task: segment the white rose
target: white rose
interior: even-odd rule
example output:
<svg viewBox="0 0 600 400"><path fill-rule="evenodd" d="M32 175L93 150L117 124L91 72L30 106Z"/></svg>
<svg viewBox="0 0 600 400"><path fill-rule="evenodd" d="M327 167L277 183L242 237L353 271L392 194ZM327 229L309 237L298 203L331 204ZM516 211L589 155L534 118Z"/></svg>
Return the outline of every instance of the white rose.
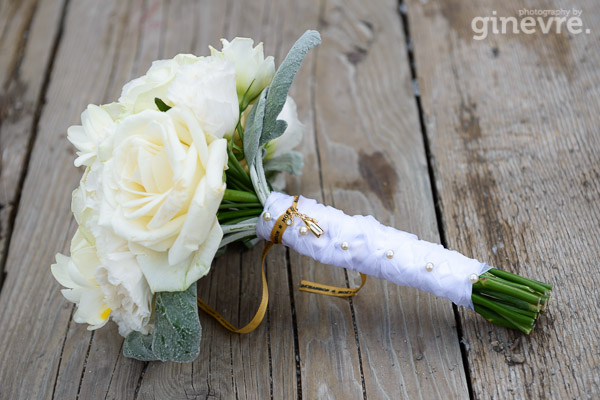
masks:
<svg viewBox="0 0 600 400"><path fill-rule="evenodd" d="M78 306L74 316L74 322L89 324L88 330L97 329L105 325L110 316L118 324L120 334L125 336L133 330L137 330L143 333L149 333L151 329L150 323L152 294L133 255L125 253L114 253L109 256L118 262L111 263L111 267L105 266L98 255L97 247L89 241L77 230L71 242L71 258L60 254L56 254L56 263L51 266L52 274L59 283L67 288L62 290L63 296Z"/></svg>
<svg viewBox="0 0 600 400"><path fill-rule="evenodd" d="M222 236L222 231L216 219L216 214L225 190L223 174L227 161L226 140L205 134L191 111L185 108L174 107L166 112L148 110L127 117L120 121L113 139L112 157L103 164L101 203L99 210L99 225L110 230L127 241L130 251L134 253L152 291L181 291L207 273ZM91 195L79 196L88 199ZM84 200L76 201L85 205Z"/></svg>
<svg viewBox="0 0 600 400"><path fill-rule="evenodd" d="M274 60L272 56L264 58L263 47L262 42L253 48L254 40L247 38L236 38L229 42L224 39L220 39L223 45L221 52L210 46L211 56L227 59L235 64L236 80L237 93L240 105L244 108L256 98L264 88L268 86L271 82L275 73L275 69Z"/></svg>
<svg viewBox="0 0 600 400"><path fill-rule="evenodd" d="M153 328L150 322L152 310L152 293L134 255L133 255L125 245L121 252L115 252L104 255L109 259L109 263L100 265L96 271L96 279L104 295L105 302L111 310L111 319L118 324L120 334L125 337L133 331L138 331L144 334L149 334Z"/></svg>
<svg viewBox="0 0 600 400"><path fill-rule="evenodd" d="M77 125L69 127L67 131L67 138L77 149L77 158L73 163L78 167L82 165L88 166L92 164L99 154L103 145L114 133L116 125L111 114L115 108L113 104L105 106L98 106L90 104L87 108L81 115L82 125Z"/></svg>
<svg viewBox="0 0 600 400"><path fill-rule="evenodd" d="M298 118L296 102L289 96L288 96L282 110L276 119L287 122L287 128L281 136L267 143L266 147L267 153L266 158L269 159L289 152L301 142L305 129L305 125L303 125Z"/></svg>
<svg viewBox="0 0 600 400"><path fill-rule="evenodd" d="M156 109L155 98L157 97L166 102L166 93L169 86L177 74L181 66L190 63L195 62L200 58L190 54L179 54L172 59L154 61L152 65L145 75L131 81L124 86L119 100L126 108L126 113L137 113L149 109Z"/></svg>
<svg viewBox="0 0 600 400"><path fill-rule="evenodd" d="M170 103L180 107L186 107L193 111L203 131L218 138L229 137L233 134L239 118L239 109L236 91L235 67L232 62L212 57L203 57L192 63L181 66L175 78L169 87L166 96Z"/></svg>

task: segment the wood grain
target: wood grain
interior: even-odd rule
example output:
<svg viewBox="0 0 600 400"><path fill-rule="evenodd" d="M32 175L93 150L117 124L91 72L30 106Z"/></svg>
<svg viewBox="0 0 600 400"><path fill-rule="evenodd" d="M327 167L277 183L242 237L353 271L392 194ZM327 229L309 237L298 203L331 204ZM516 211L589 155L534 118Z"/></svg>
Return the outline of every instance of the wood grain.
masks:
<svg viewBox="0 0 600 400"><path fill-rule="evenodd" d="M33 140L36 121L41 104L44 86L48 79L47 74L60 27L60 22L64 5L62 0L9 1L0 2L0 85L0 286L2 283L5 257L23 179Z"/></svg>
<svg viewBox="0 0 600 400"><path fill-rule="evenodd" d="M476 398L596 398L600 392L596 307L600 299L592 283L597 280L599 179L598 134L599 78L598 32L578 36L565 34L492 36L481 42L472 40L471 19L479 15L513 15L526 5L516 1L500 4L462 1L436 2L412 1L407 5L427 141L423 141L402 23L394 1L318 0L302 2L266 0L244 2L130 0L98 3L91 1L70 2L39 125L6 263L7 279L0 297L0 398L198 398L467 398L470 385ZM69 209L70 192L82 172L72 167L73 151L65 139L66 128L77 121L86 104L113 101L126 81L146 71L152 60L186 52L206 55L208 44L218 45L219 37L249 36L265 43L265 52L280 61L296 38L308 28L319 28L324 44L308 56L293 89L300 117L309 127L301 149L307 159L303 177L288 179L288 189L354 213L371 214L386 223L439 242L434 203L438 201L444 239L449 246L495 265L557 284L555 304L529 338L488 324L476 315L460 311L464 339L459 337L451 305L442 299L372 279L352 302L298 292L299 279L356 287L357 277L276 247L266 263L272 295L268 316L258 330L247 336L232 335L203 315L204 338L199 359L189 364L135 362L121 357L121 339L113 325L93 333L71 320L73 307L63 299L48 270L56 251L66 252L75 227ZM38 76L54 55L44 44L56 37L63 3L40 2L0 2L2 33L15 44L0 62L3 83L17 71L29 85L22 97L36 105L45 78ZM210 275L199 283L199 294L239 326L250 320L258 303L260 246L249 251L238 246L216 261ZM2 115L2 193L16 194L29 140L7 141L32 128L36 115L28 110L14 122ZM597 26L600 16L590 1L582 6L585 25ZM462 365L459 338L468 343L469 383ZM435 193L431 193L428 160L435 176ZM18 35L29 29L27 42ZM559 2L553 6L567 8L573 5Z"/></svg>
<svg viewBox="0 0 600 400"><path fill-rule="evenodd" d="M553 33L490 35L483 41L472 40L471 19L478 16L517 16L518 10L533 7L525 1L490 2L470 2L464 1L428 2L410 1L408 9L427 134L430 146L445 235L449 246L501 268L553 283L555 287L555 301L530 336L492 326L470 312L460 311L467 344L469 368L475 397L499 399L596 398L600 396L598 337L600 293L595 284L600 278L597 266L600 231L599 191L600 161L600 141L598 111L600 104L600 56L598 52L600 12L593 1L575 3L556 1L539 9L582 9L583 28L591 28L590 34Z"/></svg>
<svg viewBox="0 0 600 400"><path fill-rule="evenodd" d="M102 6L75 2L69 7L64 36L57 54L47 96L50 100L44 107L26 178L18 214L6 264L7 278L0 296L2 334L0 338L0 352L5 360L13 360L13 363L3 362L0 367L2 398L49 398L63 394L54 392L56 388L65 389L65 394L78 395L90 348L91 334L80 326L74 327L69 325L73 307L62 299L57 285L52 279L49 268L57 251L65 251L74 229L69 205L70 191L77 185L81 172L72 166L74 151L66 140L66 127L78 121L79 115L91 98L103 98L113 65L104 61L114 53L117 31L110 30L110 26L104 23L113 12L118 15L121 10L106 2ZM98 335L110 335L110 329ZM58 376L67 380L58 382Z"/></svg>
<svg viewBox="0 0 600 400"><path fill-rule="evenodd" d="M419 122L418 112L412 91L409 61L396 2L329 1L322 4L319 27L324 38L323 45L316 50L313 68L312 109L318 148L318 158L308 161L302 178L292 190L310 196L323 194L325 203L341 208L350 214L371 214L383 222L416 233L429 240L438 241L436 222ZM351 302L297 292L299 341L305 360L303 382L323 382L318 376L328 376L327 383L316 385L309 383L303 392L309 398L327 397L336 398L467 398L468 394L451 304L411 289L398 287L373 278ZM295 284L302 278L345 286L346 277L344 271L292 255L291 259L300 265ZM303 154L313 154L316 149L305 142ZM351 286L358 286L357 276L350 275ZM351 363L358 367L354 369L339 367ZM320 189L315 183L320 174L322 178ZM320 352L328 354L328 358L319 357ZM339 386L332 385L337 379Z"/></svg>

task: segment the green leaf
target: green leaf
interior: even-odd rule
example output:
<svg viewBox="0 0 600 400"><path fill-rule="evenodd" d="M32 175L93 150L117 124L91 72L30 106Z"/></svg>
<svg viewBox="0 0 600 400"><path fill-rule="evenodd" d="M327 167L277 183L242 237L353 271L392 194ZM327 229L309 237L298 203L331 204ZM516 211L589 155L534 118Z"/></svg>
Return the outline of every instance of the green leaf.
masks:
<svg viewBox="0 0 600 400"><path fill-rule="evenodd" d="M263 131L263 122L265 111L266 99L269 89L265 88L262 92L258 100L253 107L250 112L247 119L243 140L244 152L245 157L249 165L253 165L257 154L258 153L260 138Z"/></svg>
<svg viewBox="0 0 600 400"><path fill-rule="evenodd" d="M262 131L262 137L259 144L262 145L275 138L279 137L285 129L281 130L282 125L278 126L277 118L281 111L285 103L290 88L294 78L302 62L309 50L321 43L320 35L317 31L311 30L307 30L296 42L291 49L275 74L270 86L266 101L266 107ZM246 158L251 160L253 158Z"/></svg>
<svg viewBox="0 0 600 400"><path fill-rule="evenodd" d="M269 195L271 191L268 183L266 178L263 166L263 156L264 149L259 147L259 152L257 152L255 159L254 165L250 165L250 175L255 192L261 204L264 206Z"/></svg>
<svg viewBox="0 0 600 400"><path fill-rule="evenodd" d="M262 146L267 143L279 137L284 133L287 128L287 122L283 120L277 120L275 125L275 129L272 131L263 131L263 134L261 136L259 145Z"/></svg>
<svg viewBox="0 0 600 400"><path fill-rule="evenodd" d="M190 362L196 359L199 353L201 336L201 327L198 315L196 295L196 282L185 291L179 292L156 292L154 317L155 329L152 334L144 335L136 331L131 333L126 337L123 348L124 357L132 358L142 361L153 361L158 360L163 361Z"/></svg>
<svg viewBox="0 0 600 400"><path fill-rule="evenodd" d="M265 161L264 165L264 169L265 173L273 172L277 171L286 172L291 174L300 175L302 171L303 165L303 157L302 153L296 151L292 151L281 155Z"/></svg>
<svg viewBox="0 0 600 400"><path fill-rule="evenodd" d="M155 103L159 111L165 112L172 108L173 107L168 106L164 101L157 97L155 97Z"/></svg>
<svg viewBox="0 0 600 400"><path fill-rule="evenodd" d="M125 357L132 358L142 361L154 361L158 359L152 350L152 345L153 335L144 335L137 331L132 331L126 338L123 347L123 354Z"/></svg>
<svg viewBox="0 0 600 400"><path fill-rule="evenodd" d="M190 362L196 359L200 351L201 327L198 314L196 294L196 282L185 291L181 292L160 292L156 294L155 311L155 329L152 342L152 350L158 359L163 361Z"/></svg>

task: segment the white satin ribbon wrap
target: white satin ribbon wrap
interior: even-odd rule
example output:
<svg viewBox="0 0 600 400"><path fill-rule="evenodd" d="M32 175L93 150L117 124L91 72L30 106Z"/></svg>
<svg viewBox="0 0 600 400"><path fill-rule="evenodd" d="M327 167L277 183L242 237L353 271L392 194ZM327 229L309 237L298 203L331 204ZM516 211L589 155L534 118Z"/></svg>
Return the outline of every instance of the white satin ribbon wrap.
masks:
<svg viewBox="0 0 600 400"><path fill-rule="evenodd" d="M473 274L480 275L492 267L454 251L445 249L442 245L420 240L415 235L383 225L371 216L348 216L339 210L300 196L298 204L298 211L316 220L325 232L319 239L309 231L306 235L299 235L299 227L306 225L299 217L295 217L292 225L288 227L283 236L282 243L298 252L322 263L353 270L401 285L413 287L450 300L456 304L473 309L473 304L471 299L472 285L469 278ZM263 212L269 212L272 216L271 220L267 221L260 217L257 226L257 236L270 241L270 235L277 218L281 215L292 205L293 197L282 193L272 192L266 202ZM390 259L386 257L387 250L393 250L394 256ZM425 267L430 262L434 264L433 270L429 272ZM347 242L349 246L348 250L342 250L341 242Z"/></svg>

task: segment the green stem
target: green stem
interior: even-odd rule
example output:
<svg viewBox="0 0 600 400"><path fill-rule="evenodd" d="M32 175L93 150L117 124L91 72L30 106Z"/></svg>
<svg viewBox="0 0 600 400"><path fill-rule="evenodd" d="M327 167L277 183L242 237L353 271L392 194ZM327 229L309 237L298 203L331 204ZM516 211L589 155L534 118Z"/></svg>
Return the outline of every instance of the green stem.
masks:
<svg viewBox="0 0 600 400"><path fill-rule="evenodd" d="M255 217L252 217L245 216L239 218L228 220L224 223L227 225L230 225L237 224L251 219Z"/></svg>
<svg viewBox="0 0 600 400"><path fill-rule="evenodd" d="M262 211L262 208L251 208L253 209L248 209L232 211L218 212L217 217L220 223L229 220L236 219L242 217L255 217L260 215Z"/></svg>
<svg viewBox="0 0 600 400"><path fill-rule="evenodd" d="M481 315L488 321L496 325L497 325L512 329L519 329L519 328L504 318L502 316L487 308L477 304L474 304L474 310Z"/></svg>
<svg viewBox="0 0 600 400"><path fill-rule="evenodd" d="M530 311L536 313L540 313L540 307L536 305L531 304L525 301L506 294L486 289L477 289L473 286L473 293L475 293L490 296L511 304L511 305L520 309Z"/></svg>
<svg viewBox="0 0 600 400"><path fill-rule="evenodd" d="M486 272L486 273L482 274L481 277L494 280L495 281L515 288L520 289L526 292L531 293L535 295L540 295L544 293L545 293L545 289L542 293L535 290L528 286L518 283L510 281L504 279L494 275Z"/></svg>
<svg viewBox="0 0 600 400"><path fill-rule="evenodd" d="M238 119L238 121L236 129L237 129L240 140L242 140L243 142L244 131L241 125L241 115L243 111L244 110L241 110ZM247 105L243 108L245 109L247 106Z"/></svg>
<svg viewBox="0 0 600 400"><path fill-rule="evenodd" d="M238 203L261 203L255 193L246 191L234 190L230 189L226 189L224 194L223 201L230 201Z"/></svg>
<svg viewBox="0 0 600 400"><path fill-rule="evenodd" d="M239 179L235 174L229 173L229 170L226 174L227 179L227 183L230 188L250 193L251 191L251 186Z"/></svg>
<svg viewBox="0 0 600 400"><path fill-rule="evenodd" d="M219 207L219 210L233 209L252 208L262 208L262 206L260 202L252 203L246 203L226 202L222 202Z"/></svg>
<svg viewBox="0 0 600 400"><path fill-rule="evenodd" d="M538 313L532 311L524 310L520 308L514 306L508 303L502 302L504 301L500 301L498 302L504 306L502 307L504 307L514 312L528 317L534 320L538 317ZM489 300L494 301L494 298Z"/></svg>
<svg viewBox="0 0 600 400"><path fill-rule="evenodd" d="M233 176L239 186L245 187L248 191L253 191L253 187L251 179L249 175L239 163L239 162L231 150L228 150L228 163L229 169L227 172L228 176Z"/></svg>
<svg viewBox="0 0 600 400"><path fill-rule="evenodd" d="M553 289L553 286L550 284L534 280L527 278L505 271L493 268L488 271L488 272L506 280L522 284L530 287L539 292L544 293Z"/></svg>
<svg viewBox="0 0 600 400"><path fill-rule="evenodd" d="M533 329L535 322L540 313L544 311L550 300L550 293L552 285L522 277L508 272L495 269L490 269L489 271L481 275L479 281L473 285L471 297L476 311L489 321L495 324L519 330L527 334Z"/></svg>
<svg viewBox="0 0 600 400"><path fill-rule="evenodd" d="M243 154L243 149L238 146L235 144L233 144L232 147L233 150L237 150L239 153L243 155L244 153Z"/></svg>
<svg viewBox="0 0 600 400"><path fill-rule="evenodd" d="M228 164L230 168L236 171L236 173L240 175L243 179L249 183L251 183L250 177L249 176L243 168L233 153L232 149L228 149Z"/></svg>
<svg viewBox="0 0 600 400"><path fill-rule="evenodd" d="M472 297L474 304L478 304L487 308L497 313L505 319L516 326L520 330L528 335L530 333L534 325L535 320L520 314L512 312L510 309L506 308L501 304L488 299L475 293Z"/></svg>
<svg viewBox="0 0 600 400"><path fill-rule="evenodd" d="M526 301L531 304L537 305L540 304L540 297L533 294L514 287L510 286L489 278L484 278L472 286L475 288L480 289L488 289L496 291L502 293L507 294L522 300Z"/></svg>

